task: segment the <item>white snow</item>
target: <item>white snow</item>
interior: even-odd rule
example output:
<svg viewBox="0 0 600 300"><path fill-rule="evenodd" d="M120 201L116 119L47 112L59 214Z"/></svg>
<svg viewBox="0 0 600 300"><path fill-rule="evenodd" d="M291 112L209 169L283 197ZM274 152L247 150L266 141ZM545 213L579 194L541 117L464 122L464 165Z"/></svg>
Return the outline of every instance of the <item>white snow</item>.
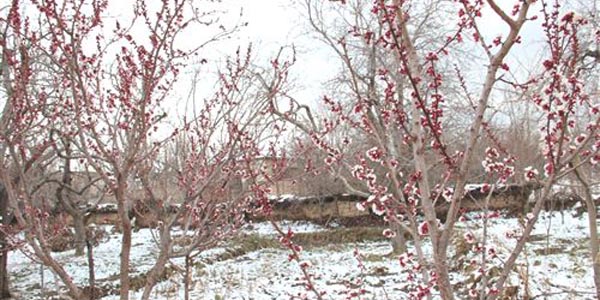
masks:
<svg viewBox="0 0 600 300"><path fill-rule="evenodd" d="M544 214L536 226L533 239L527 246L507 284L519 286L519 295L523 296L525 283L522 274L527 274L527 284L530 296L545 299L593 299L593 294L568 294L569 291L591 293L594 289L592 271L588 248L588 225L586 216L574 217L568 211L563 214ZM194 267L190 299L199 299L288 299L293 295L306 294L298 264L288 260L289 252L283 249L264 249L223 261L205 260L225 251L224 246L203 252L204 264ZM345 299L345 293L366 289L365 299L403 299L407 297L406 292L408 273L400 266L398 258L385 256L391 250L388 242L372 242L351 244L333 245L301 251L301 260L311 262L310 272L314 274L314 281L318 290L326 292L330 299ZM33 261L23 252L10 252L9 267L13 291L20 295L19 299L41 299L41 265ZM111 233L109 237L94 249L96 276L99 285L116 285L119 267L120 237L119 233ZM488 219L488 245L492 245L497 252L498 258L486 261L486 267L501 266L516 242L513 238L507 237L507 233L514 232L518 235L521 225L517 219ZM154 242L152 230L144 229L134 233L132 256L132 275L141 274L149 270L158 252ZM74 257L74 251L54 254L57 259L81 286L86 285L88 272L86 257ZM153 293L152 299L183 299L183 278L180 273L158 284ZM482 219L459 223L457 236L462 236L467 231L473 232L476 241L482 241ZM282 229L290 228L296 232L311 232L328 230L320 226L306 222L281 222ZM61 283L47 268L43 268L45 292L65 291ZM257 223L242 229L246 233L251 233L272 237L275 233L269 223ZM453 283L467 280L476 272L452 271ZM480 254L471 251L464 257L465 261L477 260ZM359 260L355 256L355 249L361 255L364 268L360 268ZM139 299L141 291L131 291L132 299ZM175 259L170 262L183 268L183 260ZM119 299L115 294L102 299ZM554 250L547 254L539 254L545 249ZM426 255L431 252L431 248L425 248Z"/></svg>
<svg viewBox="0 0 600 300"><path fill-rule="evenodd" d="M289 229L295 233L299 233L316 232L326 230L326 228L316 224L310 222L300 221L288 221L284 220L282 221L278 221L279 226L285 233ZM270 222L260 222L258 223L250 223L245 225L242 229L243 232L248 233L254 233L262 235L276 235L277 233Z"/></svg>

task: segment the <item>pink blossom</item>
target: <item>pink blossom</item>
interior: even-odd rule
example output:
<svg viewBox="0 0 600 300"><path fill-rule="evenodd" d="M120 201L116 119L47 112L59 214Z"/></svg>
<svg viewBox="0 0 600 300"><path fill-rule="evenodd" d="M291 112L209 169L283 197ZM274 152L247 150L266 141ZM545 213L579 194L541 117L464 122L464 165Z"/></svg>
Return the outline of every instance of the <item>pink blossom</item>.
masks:
<svg viewBox="0 0 600 300"><path fill-rule="evenodd" d="M379 162L383 156L383 151L381 150L377 147L374 147L366 151L367 158L368 157L370 159L375 162Z"/></svg>
<svg viewBox="0 0 600 300"><path fill-rule="evenodd" d="M373 203L372 205L372 209L373 213L379 216L382 216L386 211L385 206L379 203Z"/></svg>
<svg viewBox="0 0 600 300"><path fill-rule="evenodd" d="M526 181L531 181L537 178L538 174L538 171L532 167L530 166L524 169L525 172L524 175Z"/></svg>
<svg viewBox="0 0 600 300"><path fill-rule="evenodd" d="M385 229L383 232L383 235L387 238L392 238L396 236L396 232L392 231L394 230L389 229Z"/></svg>
<svg viewBox="0 0 600 300"><path fill-rule="evenodd" d="M422 221L418 228L420 236L421 235L428 235L430 230L428 222L424 221Z"/></svg>
<svg viewBox="0 0 600 300"><path fill-rule="evenodd" d="M468 232L464 234L465 241L470 244L474 243L475 241L475 236L470 232Z"/></svg>

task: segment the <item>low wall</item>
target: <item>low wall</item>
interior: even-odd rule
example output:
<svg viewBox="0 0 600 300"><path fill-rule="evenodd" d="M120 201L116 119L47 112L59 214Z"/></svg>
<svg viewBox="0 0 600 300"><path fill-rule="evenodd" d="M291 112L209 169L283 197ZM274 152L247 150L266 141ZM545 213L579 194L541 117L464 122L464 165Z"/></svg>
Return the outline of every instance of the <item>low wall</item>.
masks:
<svg viewBox="0 0 600 300"><path fill-rule="evenodd" d="M269 217L276 220L286 219L291 220L307 220L319 222L335 219L362 219L369 218L373 220L382 219L375 216L368 210L361 211L356 208L357 203L366 199L355 195L342 194L317 197L289 198L274 200L272 204L273 211ZM487 210L505 211L510 215L516 215L524 212L527 208L529 197L534 190L539 189L538 185L509 185L495 188L491 194L482 186L469 186L461 202L461 209L466 212L484 210L487 202ZM450 204L440 198L435 206L436 214L440 219L445 220Z"/></svg>
<svg viewBox="0 0 600 300"><path fill-rule="evenodd" d="M272 210L271 215L252 215L247 218L256 221L260 221L268 219L275 220L304 220L319 223L325 223L333 221L342 225L352 225L383 224L382 218L373 214L368 210L357 210L357 203L364 201L363 197L345 194L311 197L287 197L271 200ZM512 214L520 214L526 210L529 197L533 191L540 187L533 185L510 185L494 189L489 198L488 205L488 210L502 210ZM483 210L489 193L483 187L470 187L461 202L461 210L466 211L476 211ZM87 223L106 224L118 224L118 218L116 205L102 205L89 211L87 218ZM136 226L141 227L156 226L155 216L146 210L140 209L131 214L136 217ZM440 199L435 207L438 218L445 219L450 204Z"/></svg>
<svg viewBox="0 0 600 300"><path fill-rule="evenodd" d="M364 201L364 198L354 195L341 194L337 195L332 195L316 197L287 198L281 199L272 200L272 211L269 216L259 215L251 218L258 221L266 219L279 220L305 220L320 223L327 223L334 220L341 225L363 225L377 223L382 223L381 218L372 214L367 210L361 211L356 208L357 203Z"/></svg>
<svg viewBox="0 0 600 300"><path fill-rule="evenodd" d="M527 184L525 185L510 185L497 187L490 193L489 188L485 188L481 185L468 187L467 191L461 202L461 209L466 212L485 210L487 201L487 209L494 211L505 211L510 215L516 215L524 213L528 207L529 198L533 192L542 186L534 184ZM436 215L442 219L447 215L450 204L447 202L441 202L436 205Z"/></svg>

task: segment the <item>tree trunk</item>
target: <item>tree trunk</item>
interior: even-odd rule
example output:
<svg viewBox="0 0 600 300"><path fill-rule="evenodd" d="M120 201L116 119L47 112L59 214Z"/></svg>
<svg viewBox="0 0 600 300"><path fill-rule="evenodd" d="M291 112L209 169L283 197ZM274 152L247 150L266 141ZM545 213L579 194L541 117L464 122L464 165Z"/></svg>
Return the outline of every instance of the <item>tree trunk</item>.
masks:
<svg viewBox="0 0 600 300"><path fill-rule="evenodd" d="M92 241L93 235L93 233L90 233L89 236L86 236L87 255L88 259L88 273L89 279L88 277L89 291L89 298L90 300L94 300L96 299L95 290L95 270L94 266L93 247Z"/></svg>
<svg viewBox="0 0 600 300"><path fill-rule="evenodd" d="M191 274L191 267L192 261L191 263L191 258L188 253L185 258L185 269L184 290L184 300L189 300L190 298L190 294Z"/></svg>
<svg viewBox="0 0 600 300"><path fill-rule="evenodd" d="M6 299L11 297L9 289L9 282L7 270L8 253L6 240L6 236L4 231L0 230L0 299ZM3 185L0 183L0 215L2 218L1 222L3 225L7 225L11 222L8 217L8 195Z"/></svg>
<svg viewBox="0 0 600 300"><path fill-rule="evenodd" d="M146 300L150 299L150 294L152 290L160 278L165 269L165 266L168 261L171 244L171 240L170 229L165 226L165 228L161 228L160 243L160 250L158 258L153 267L148 274L146 278L146 282L142 296L141 300Z"/></svg>
<svg viewBox="0 0 600 300"><path fill-rule="evenodd" d="M86 243L86 231L85 222L82 214L78 212L77 214L72 214L73 224L75 233L74 240L76 249L75 256L83 256L85 251Z"/></svg>
<svg viewBox="0 0 600 300"><path fill-rule="evenodd" d="M575 173L576 177L583 186L584 198L587 210L590 235L590 252L595 286L597 299L600 299L600 261L599 244L597 223L597 212L595 203L593 199L590 187L589 180L585 171L580 168L576 168ZM580 159L576 158L575 162L579 163Z"/></svg>
<svg viewBox="0 0 600 300"><path fill-rule="evenodd" d="M406 233L404 229L396 223L394 222L393 221L390 225L393 229L393 231L397 234L391 239L392 249L392 255L397 255L405 253L407 250L406 240L405 233Z"/></svg>
<svg viewBox="0 0 600 300"><path fill-rule="evenodd" d="M67 138L64 142L64 167L62 177L62 184L57 188L56 193L57 198L68 214L72 217L75 234L75 238L74 238L76 250L75 255L78 256L83 256L85 251L86 233L85 223L82 212L80 210L77 203L73 199L70 191L64 187L72 186L71 153L71 141Z"/></svg>
<svg viewBox="0 0 600 300"><path fill-rule="evenodd" d="M126 204L127 201L124 196L124 187L121 186L117 188L116 198L118 203L118 211L122 233L122 239L120 263L120 300L128 300L129 298L130 282L129 275L130 255L132 239L132 224L129 215L129 210ZM121 185L124 183L120 182L118 183Z"/></svg>
<svg viewBox="0 0 600 300"><path fill-rule="evenodd" d="M434 260L435 266L435 270L438 274L438 278L437 283L442 299L446 300L447 299L454 299L454 290L453 286L450 281L450 276L448 270L448 266L445 262L447 261L446 252L441 252L443 253L438 254L436 259Z"/></svg>
<svg viewBox="0 0 600 300"><path fill-rule="evenodd" d="M0 299L7 299L11 298L11 294L9 290L9 283L7 271L8 251L2 250L0 254ZM0 234L0 239L2 239L2 242L0 242L0 247L5 247L5 238L4 234Z"/></svg>
<svg viewBox="0 0 600 300"><path fill-rule="evenodd" d="M65 285L67 289L70 296L75 299L84 299L84 296L82 290L74 281L73 279L67 272L60 263L53 259L49 250L47 246L43 246L46 244L46 241L40 239L43 235L41 232L41 227L37 226L32 229L35 231L33 235L38 237L27 238L27 242L32 248L35 256L39 258L42 264L50 268L53 272Z"/></svg>

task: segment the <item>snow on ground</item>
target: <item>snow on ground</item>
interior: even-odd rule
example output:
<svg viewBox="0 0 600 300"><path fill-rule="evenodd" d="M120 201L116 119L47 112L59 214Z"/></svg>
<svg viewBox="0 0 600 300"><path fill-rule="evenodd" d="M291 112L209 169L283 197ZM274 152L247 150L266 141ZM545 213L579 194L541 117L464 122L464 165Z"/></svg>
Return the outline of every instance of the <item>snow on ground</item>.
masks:
<svg viewBox="0 0 600 300"><path fill-rule="evenodd" d="M51 291L62 285L59 278L52 273L49 268L43 268L40 264L29 259L32 255L27 251L9 253L9 269L13 290L22 295L22 299L40 299L41 293L42 278L45 283L46 289ZM119 256L121 245L121 235L114 233L94 248L95 268L96 276L100 285L108 278L116 280L119 273ZM158 254L154 242L154 237L151 230L141 230L133 235L131 257L131 269L132 275L145 273L152 267L152 263ZM79 257L75 256L75 250L71 250L53 255L58 261L73 278L78 285L83 286L87 284L88 276L88 265L86 256ZM106 226L107 233L112 231L112 226Z"/></svg>
<svg viewBox="0 0 600 300"><path fill-rule="evenodd" d="M288 252L278 249L263 249L231 260L219 262L197 269L190 298L197 299L289 299L291 295L305 294L306 290L299 279L301 275L297 264L287 260ZM321 249L305 253L303 258L309 261L317 267L317 289L326 291L335 299L341 298L339 293L348 290L344 285L346 281L361 274L355 272L358 268L358 262L353 256L354 247L358 247L361 251L377 253L383 253L389 250L387 243L375 243L371 244L359 244L351 246L344 246L338 249ZM161 295L167 299L183 299L184 294L181 275L166 282L161 283L156 289L155 295L158 299ZM375 299L383 299L383 289L379 289ZM118 299L117 295L103 299ZM399 282L400 278L391 278L394 282ZM131 295L140 296L141 291Z"/></svg>
<svg viewBox="0 0 600 300"><path fill-rule="evenodd" d="M322 226L309 222L303 221L288 221L284 220L277 223L283 231L287 233L288 229L296 233L303 233L323 231L327 229ZM247 224L242 228L242 232L250 234L253 233L266 236L273 235L271 236L278 235L273 226L270 222L259 222L257 223L253 223Z"/></svg>
<svg viewBox="0 0 600 300"><path fill-rule="evenodd" d="M589 234L587 216L574 217L574 212L561 212L548 213L542 212L524 252L517 261L516 269L506 286L518 285L522 290L527 285L530 296L545 299L594 299L594 295L590 294L594 289L591 261L588 248ZM501 267L503 262L507 259L521 234L522 220L497 218L488 220L488 242L497 252L497 258L490 258L488 251L488 268L495 266ZM483 221L465 222L462 231L474 233L477 238L477 242L481 243ZM477 259L477 255L468 255L472 259ZM576 296L573 292L580 292Z"/></svg>
<svg viewBox="0 0 600 300"><path fill-rule="evenodd" d="M588 226L586 217L573 217L570 212L543 215L536 227L534 234L507 285L519 286L521 297L526 285L531 296L546 299L592 299L593 282L587 242ZM400 266L397 259L385 255L391 250L387 241L326 246L302 251L301 260L311 262L317 290L326 291L331 299L345 299L345 293L362 289L367 291L365 299L406 299L405 289L408 275ZM288 261L288 252L281 249L263 249L225 260L208 260L194 268L191 299L288 299L292 296L307 292L302 284L300 268L296 263ZM13 290L22 296L18 299L41 299L41 267L22 253L14 252L8 257ZM116 287L119 264L120 238L119 233L113 233L95 249L96 276L100 285L110 284ZM489 219L488 228L489 235L488 242L497 250L498 258L488 260L487 267L499 266L515 243L510 234L518 235L520 226L518 219ZM132 275L141 274L149 269L157 254L151 230L143 229L134 234L132 254ZM80 285L85 285L87 278L87 265L85 257L74 257L74 250L56 254L57 258ZM183 279L181 275L174 276L158 284L153 293L152 299L183 299ZM468 260L476 261L480 254L471 251L464 258L465 262L454 260L450 262L455 267L453 282L468 281L476 272L469 269ZM328 230L320 226L304 222L282 222L282 229L292 228L295 232L311 232ZM480 219L461 223L458 236L470 231L479 239L483 230ZM272 237L274 232L268 223L258 223L246 228L242 232ZM45 291L51 294L61 289L59 281L46 267L44 271ZM202 254L205 259L223 252L224 248L216 248ZM137 300L142 293L138 291L130 294ZM183 267L182 260L175 260L170 262ZM105 300L118 299L118 296L106 296ZM355 255L355 249L361 254L360 262ZM581 292L576 295L567 292Z"/></svg>

